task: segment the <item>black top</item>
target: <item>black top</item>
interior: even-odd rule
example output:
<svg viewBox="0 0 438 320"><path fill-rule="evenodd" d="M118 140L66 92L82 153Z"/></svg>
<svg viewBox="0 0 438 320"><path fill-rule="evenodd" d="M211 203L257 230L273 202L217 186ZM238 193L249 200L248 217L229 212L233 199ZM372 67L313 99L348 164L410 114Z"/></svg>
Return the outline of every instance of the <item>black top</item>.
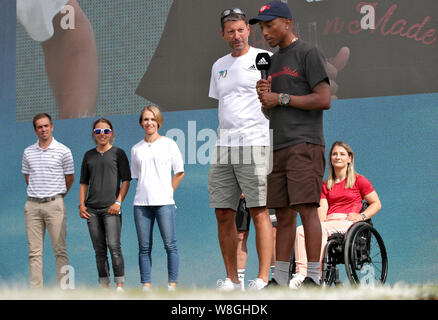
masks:
<svg viewBox="0 0 438 320"><path fill-rule="evenodd" d="M322 81L329 83L327 72L325 66L326 64L325 59L318 49L312 45L302 40L297 40L289 46L278 51L271 57L271 66L268 74L272 76L272 91L278 93L285 93L298 96L310 94L315 86ZM276 150L303 142L307 142L319 145L325 145L323 130L323 110L313 110L309 111L287 106L278 106L271 109L270 128L273 129L273 140L274 150Z"/></svg>
<svg viewBox="0 0 438 320"><path fill-rule="evenodd" d="M86 152L82 161L80 183L89 185L88 193L85 205L97 209L109 207L115 202L120 190L121 181L131 181L131 175L129 162L125 153L122 149L112 146L109 150L102 154L94 148Z"/></svg>

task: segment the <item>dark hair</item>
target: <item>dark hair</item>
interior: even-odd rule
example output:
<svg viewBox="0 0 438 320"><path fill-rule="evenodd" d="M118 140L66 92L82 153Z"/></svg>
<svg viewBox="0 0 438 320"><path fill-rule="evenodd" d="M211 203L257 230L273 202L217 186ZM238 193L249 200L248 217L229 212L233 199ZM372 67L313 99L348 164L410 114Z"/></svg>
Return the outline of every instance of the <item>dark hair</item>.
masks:
<svg viewBox="0 0 438 320"><path fill-rule="evenodd" d="M46 113L38 113L40 114L35 115L33 119L33 125L34 129L36 129L36 125L35 124L37 120L44 118L48 118L50 122L50 124L54 124L52 123L52 119L50 115Z"/></svg>
<svg viewBox="0 0 438 320"><path fill-rule="evenodd" d="M100 118L95 121L94 122L92 128L93 131L94 130L97 124L97 123L102 122L108 124L110 128L112 131L112 137L110 142L112 142L114 139L114 133L113 126L110 120L109 120L105 118ZM92 130L92 139L96 142L95 137Z"/></svg>
<svg viewBox="0 0 438 320"><path fill-rule="evenodd" d="M101 118L97 120L93 123L93 129L95 129L96 124L100 122L107 123L110 127L111 130L113 130L113 127L111 122L109 122L111 121L105 118Z"/></svg>
<svg viewBox="0 0 438 320"><path fill-rule="evenodd" d="M234 13L231 13L227 16L223 18L221 18L221 25L222 31L224 31L224 27L226 22L231 21L237 21L242 20L244 21L246 25L248 25L248 21L245 15L241 14L239 14L232 12Z"/></svg>

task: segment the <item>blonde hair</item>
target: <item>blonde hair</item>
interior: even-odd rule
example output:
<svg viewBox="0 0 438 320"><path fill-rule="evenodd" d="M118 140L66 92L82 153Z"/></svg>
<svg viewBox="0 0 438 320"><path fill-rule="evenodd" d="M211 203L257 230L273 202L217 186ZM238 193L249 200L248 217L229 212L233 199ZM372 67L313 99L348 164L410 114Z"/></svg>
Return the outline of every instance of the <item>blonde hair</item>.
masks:
<svg viewBox="0 0 438 320"><path fill-rule="evenodd" d="M335 183L336 176L334 168L331 161L331 156L334 148L337 146L343 147L351 158L351 163L348 164L346 178L345 188L347 189L351 188L355 184L356 178L357 173L354 168L354 153L352 149L346 142L342 141L337 141L333 143L333 144L330 150L329 157L329 170L328 177L326 181L327 189L331 190Z"/></svg>
<svg viewBox="0 0 438 320"><path fill-rule="evenodd" d="M163 121L163 117L161 112L159 108L157 106L153 105L149 105L145 107L144 107L140 114L139 121L140 127L142 124L143 116L144 112L149 111L153 113L154 117L158 124L158 130L162 125Z"/></svg>

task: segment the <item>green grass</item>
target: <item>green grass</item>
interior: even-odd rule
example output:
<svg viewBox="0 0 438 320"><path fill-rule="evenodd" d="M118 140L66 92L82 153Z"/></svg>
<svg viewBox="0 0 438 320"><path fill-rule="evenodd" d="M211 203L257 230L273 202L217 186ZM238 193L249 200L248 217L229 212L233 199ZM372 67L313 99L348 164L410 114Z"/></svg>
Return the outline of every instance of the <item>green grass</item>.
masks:
<svg viewBox="0 0 438 320"><path fill-rule="evenodd" d="M305 288L294 290L286 288L255 291L250 290L230 292L220 292L214 289L206 288L179 288L174 292L168 292L166 288L156 288L149 292L144 292L139 288L125 288L125 292L116 292L114 288L106 289L81 287L71 290L64 290L52 288L33 290L16 286L4 287L0 288L0 300L144 300L258 300L438 300L438 284L410 285L403 283L398 283L392 286L387 285L376 287L352 287L322 288Z"/></svg>

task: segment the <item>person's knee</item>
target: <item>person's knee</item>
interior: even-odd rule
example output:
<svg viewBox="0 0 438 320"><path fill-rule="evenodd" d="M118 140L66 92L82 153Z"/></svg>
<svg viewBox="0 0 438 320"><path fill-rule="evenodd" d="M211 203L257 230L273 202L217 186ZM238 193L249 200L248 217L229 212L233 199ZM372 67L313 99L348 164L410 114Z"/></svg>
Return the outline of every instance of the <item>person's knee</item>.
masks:
<svg viewBox="0 0 438 320"><path fill-rule="evenodd" d="M235 223L235 211L234 211L231 209L216 208L215 211L217 222L220 224L224 224Z"/></svg>
<svg viewBox="0 0 438 320"><path fill-rule="evenodd" d="M248 238L249 232L247 231L238 231L237 234L237 240L240 242L245 242Z"/></svg>
<svg viewBox="0 0 438 320"><path fill-rule="evenodd" d="M293 209L288 208L284 210L277 210L276 214L277 220L277 228L282 228L293 225L296 223L296 213Z"/></svg>
<svg viewBox="0 0 438 320"><path fill-rule="evenodd" d="M141 243L139 243L139 253L142 254L150 254L152 250L152 244L151 242L147 243L143 242Z"/></svg>
<svg viewBox="0 0 438 320"><path fill-rule="evenodd" d="M168 254L173 253L178 253L177 241L175 239L173 240L164 242L164 246L165 250Z"/></svg>
<svg viewBox="0 0 438 320"><path fill-rule="evenodd" d="M112 256L116 257L121 255L121 245L118 243L108 243L108 247L110 252Z"/></svg>
<svg viewBox="0 0 438 320"><path fill-rule="evenodd" d="M303 204L305 205L300 205L296 207L297 211L300 213L300 217L302 221L303 225L313 222L319 222L319 218L318 215L317 206L312 204Z"/></svg>

